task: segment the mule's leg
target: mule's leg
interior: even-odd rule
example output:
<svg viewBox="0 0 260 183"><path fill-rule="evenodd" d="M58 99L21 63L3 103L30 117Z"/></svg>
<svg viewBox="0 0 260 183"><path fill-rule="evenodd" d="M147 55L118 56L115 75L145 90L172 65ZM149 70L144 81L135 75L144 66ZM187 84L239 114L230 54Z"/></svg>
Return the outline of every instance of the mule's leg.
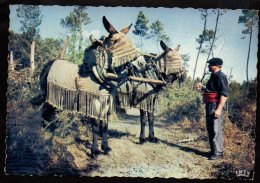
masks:
<svg viewBox="0 0 260 183"><path fill-rule="evenodd" d="M108 145L108 122L101 122L104 123L102 129L102 138L101 149L104 150L104 154L106 155L110 154L108 153L112 150Z"/></svg>
<svg viewBox="0 0 260 183"><path fill-rule="evenodd" d="M149 130L149 141L152 142L156 142L154 143L158 142L158 140L154 135L154 113L155 112L151 111L146 112L148 113Z"/></svg>
<svg viewBox="0 0 260 183"><path fill-rule="evenodd" d="M99 128L98 120L92 119L92 130L93 140L91 148L91 156L94 157L100 154L101 154L101 152L98 148L98 137L100 129Z"/></svg>
<svg viewBox="0 0 260 183"><path fill-rule="evenodd" d="M140 137L139 141L140 139L140 144L143 144L145 141L145 131L146 119L146 115L144 110L140 109L140 116L141 128Z"/></svg>

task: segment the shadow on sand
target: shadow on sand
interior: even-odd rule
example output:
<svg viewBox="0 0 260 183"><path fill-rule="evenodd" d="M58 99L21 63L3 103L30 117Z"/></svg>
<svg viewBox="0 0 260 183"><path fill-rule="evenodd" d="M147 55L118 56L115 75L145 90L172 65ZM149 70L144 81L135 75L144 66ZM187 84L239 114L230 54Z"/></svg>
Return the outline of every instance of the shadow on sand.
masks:
<svg viewBox="0 0 260 183"><path fill-rule="evenodd" d="M132 136L130 137L135 137L135 136L129 133L117 131L118 130L109 130L109 137L112 138L118 138L125 137L125 136L127 137Z"/></svg>
<svg viewBox="0 0 260 183"><path fill-rule="evenodd" d="M161 140L160 138L160 142L167 145L172 147L177 148L184 151L193 153L197 155L199 155L203 157L207 157L208 158L209 156L209 152L206 152L200 151L196 149L188 147L184 147L176 144L167 142L166 140Z"/></svg>

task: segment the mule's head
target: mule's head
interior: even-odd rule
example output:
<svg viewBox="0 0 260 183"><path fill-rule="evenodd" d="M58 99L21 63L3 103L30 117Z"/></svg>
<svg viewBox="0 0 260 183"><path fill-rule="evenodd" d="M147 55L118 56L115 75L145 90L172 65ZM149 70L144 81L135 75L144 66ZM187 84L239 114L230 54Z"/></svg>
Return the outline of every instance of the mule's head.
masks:
<svg viewBox="0 0 260 183"><path fill-rule="evenodd" d="M104 15L103 20L103 22L104 26L109 33L109 35L103 39L102 43L102 47L106 49L108 55L112 61L112 66L116 67L129 61L131 61L135 59L142 54L138 51L133 43L130 38L129 39L126 35L129 31L132 25L132 24L129 26L125 28L120 31L117 31L108 21Z"/></svg>
<svg viewBox="0 0 260 183"><path fill-rule="evenodd" d="M165 45L166 44L162 41L160 41L160 44L163 50L164 50L162 54L158 56L157 60L157 64L159 68L161 75L165 81L166 79L167 83L168 83L172 84L175 80L179 80L177 81L182 82L186 79L186 70L181 59L181 57L178 51L180 47L180 45L179 45L174 49L172 49Z"/></svg>

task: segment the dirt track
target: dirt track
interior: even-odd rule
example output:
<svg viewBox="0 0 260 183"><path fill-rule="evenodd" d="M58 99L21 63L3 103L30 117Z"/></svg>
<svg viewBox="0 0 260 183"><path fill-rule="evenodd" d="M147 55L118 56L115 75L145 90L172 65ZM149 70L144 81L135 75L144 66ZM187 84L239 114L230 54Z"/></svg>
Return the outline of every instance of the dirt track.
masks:
<svg viewBox="0 0 260 183"><path fill-rule="evenodd" d="M128 115L126 119L109 123L109 146L113 149L109 156L101 155L96 160L92 160L87 157L79 158L76 154L80 154L85 155L77 148L70 148L71 154L75 154L74 159L75 167L77 169L81 169L80 175L94 176L109 177L113 176L122 177L161 177L166 178L170 177L179 178L197 178L201 179L206 178L216 178L215 172L217 172L217 168L212 168L212 165L217 163L209 162L207 155L208 150L206 139L202 139L191 133L183 133L181 127L173 122L167 121L163 119L156 118L155 127L155 134L160 139L159 143L152 143L148 142L142 145L139 144L139 139L140 127L139 116L135 115ZM94 169L90 169L93 171L85 172L84 167L89 166L89 162L93 165L99 165ZM148 133L148 128L146 128L146 136ZM89 161L84 161L85 158L89 159ZM221 160L217 161L220 163Z"/></svg>

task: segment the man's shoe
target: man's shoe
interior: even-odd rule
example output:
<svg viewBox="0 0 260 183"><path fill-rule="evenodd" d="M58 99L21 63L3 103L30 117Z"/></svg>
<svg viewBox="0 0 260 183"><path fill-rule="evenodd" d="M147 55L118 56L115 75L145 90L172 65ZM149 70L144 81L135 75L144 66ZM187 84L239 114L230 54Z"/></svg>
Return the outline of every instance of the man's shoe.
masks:
<svg viewBox="0 0 260 183"><path fill-rule="evenodd" d="M214 154L210 156L209 160L215 160L220 159L224 156L222 154L220 155Z"/></svg>
<svg viewBox="0 0 260 183"><path fill-rule="evenodd" d="M209 158L215 153L212 151L210 151L207 153L208 157Z"/></svg>

